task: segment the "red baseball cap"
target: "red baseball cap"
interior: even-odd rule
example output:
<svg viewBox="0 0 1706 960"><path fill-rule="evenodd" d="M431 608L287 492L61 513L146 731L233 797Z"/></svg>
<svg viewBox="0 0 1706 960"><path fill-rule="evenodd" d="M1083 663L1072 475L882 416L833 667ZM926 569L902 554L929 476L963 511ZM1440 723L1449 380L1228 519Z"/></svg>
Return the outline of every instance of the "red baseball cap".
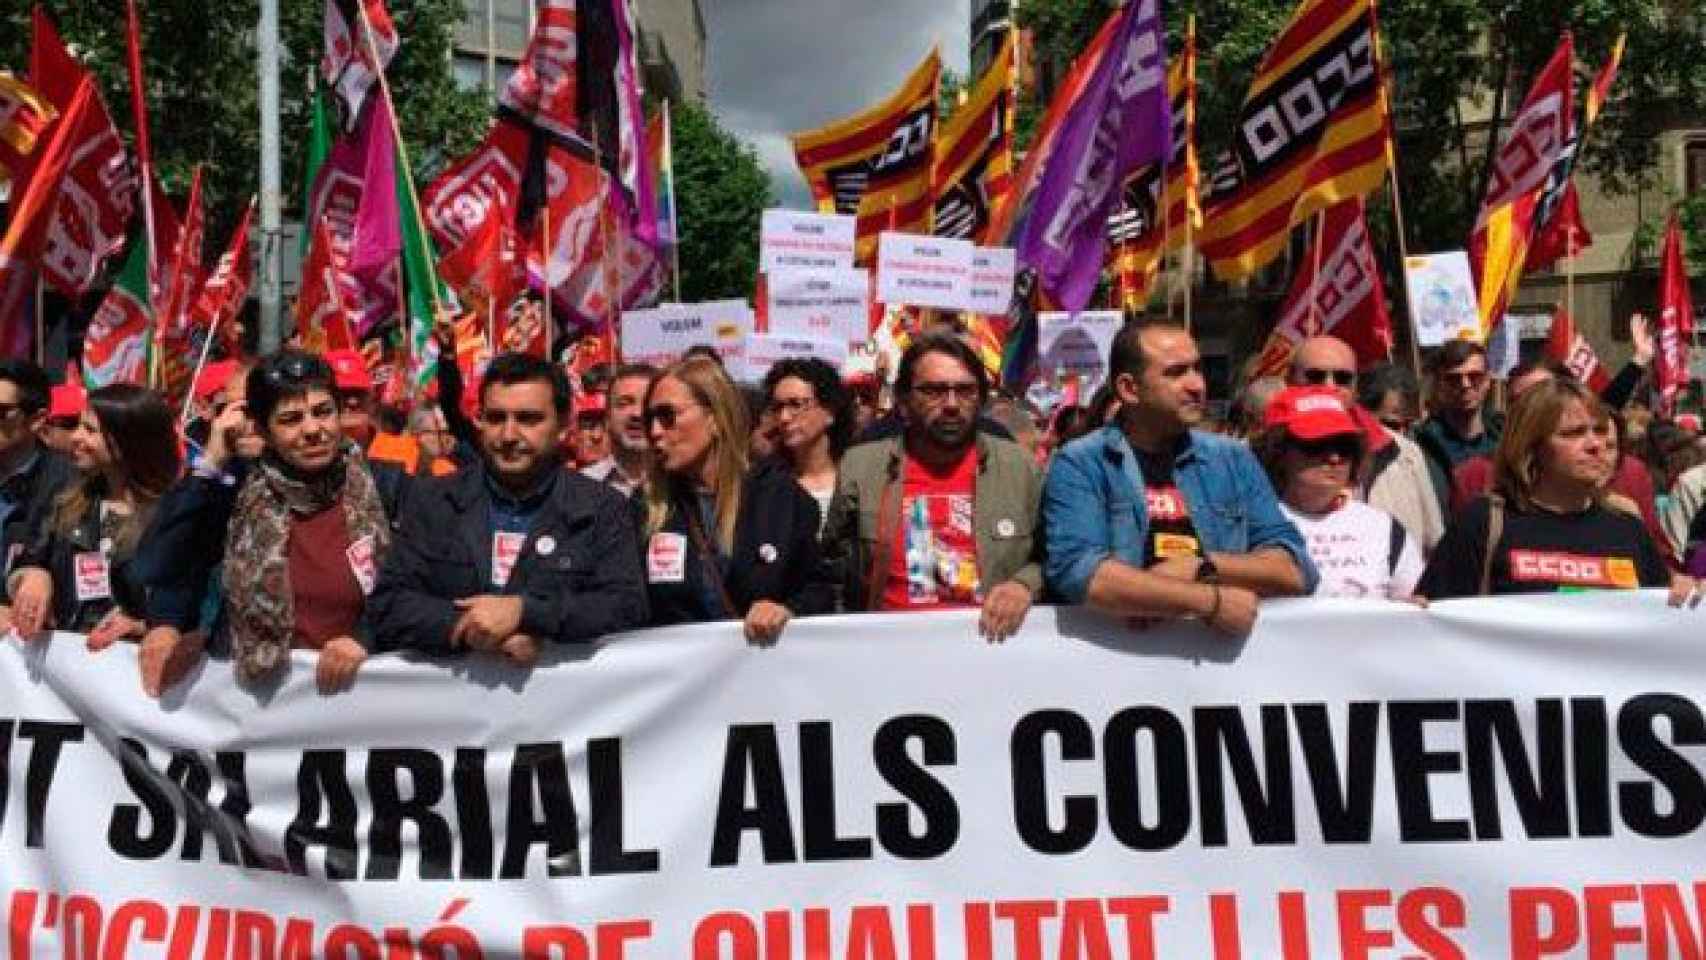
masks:
<svg viewBox="0 0 1706 960"><path fill-rule="evenodd" d="M76 383L69 382L51 387L48 414L49 419L79 418L86 407L87 395L83 388Z"/></svg>
<svg viewBox="0 0 1706 960"><path fill-rule="evenodd" d="M374 383L361 354L355 350L343 349L330 351L325 354L325 359L332 369L334 376L334 387L341 392L373 392Z"/></svg>
<svg viewBox="0 0 1706 960"><path fill-rule="evenodd" d="M1333 388L1325 386L1295 386L1286 388L1273 397L1265 413L1264 421L1266 427L1283 429L1297 439L1309 441L1344 435L1361 436L1361 431L1356 422Z"/></svg>
<svg viewBox="0 0 1706 960"><path fill-rule="evenodd" d="M193 396L197 401L206 401L224 389L238 370L238 365L235 361L226 360L207 364L202 370L194 385Z"/></svg>
<svg viewBox="0 0 1706 960"><path fill-rule="evenodd" d="M585 414L594 414L603 415L607 410L607 399L605 393L599 392L585 393L577 396L573 403L573 416L578 417Z"/></svg>

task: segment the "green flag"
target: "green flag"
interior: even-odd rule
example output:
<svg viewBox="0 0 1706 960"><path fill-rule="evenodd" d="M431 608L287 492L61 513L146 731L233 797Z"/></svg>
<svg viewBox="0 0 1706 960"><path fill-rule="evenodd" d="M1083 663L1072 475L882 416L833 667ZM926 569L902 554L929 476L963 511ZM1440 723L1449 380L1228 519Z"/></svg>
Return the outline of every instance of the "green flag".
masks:
<svg viewBox="0 0 1706 960"><path fill-rule="evenodd" d="M403 331L411 358L412 392L423 391L436 377L436 347L432 336L436 305L448 297L448 291L440 284L435 267L436 258L431 241L424 231L418 199L408 179L410 172L400 149L396 166L396 190L401 219L403 277L404 281L404 308L408 327Z"/></svg>
<svg viewBox="0 0 1706 960"><path fill-rule="evenodd" d="M331 122L321 89L317 81L313 85L310 100L310 113L311 125L309 133L303 188L303 229L299 238L299 249L302 259L306 260L307 252L313 233L312 225L314 211L312 193L321 168L329 155L332 142Z"/></svg>

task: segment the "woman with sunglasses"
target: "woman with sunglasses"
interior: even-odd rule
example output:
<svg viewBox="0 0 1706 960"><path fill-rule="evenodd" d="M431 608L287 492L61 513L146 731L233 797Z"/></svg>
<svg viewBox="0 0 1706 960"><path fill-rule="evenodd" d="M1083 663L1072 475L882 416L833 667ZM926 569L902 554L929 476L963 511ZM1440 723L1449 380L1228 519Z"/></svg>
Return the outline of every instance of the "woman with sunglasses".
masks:
<svg viewBox="0 0 1706 960"><path fill-rule="evenodd" d="M643 497L645 566L654 625L743 618L747 640L760 646L775 643L791 616L828 612L833 602L831 579L822 571L817 542L820 518L816 503L785 469L771 461L749 466L747 409L738 391L717 362L693 357L668 368L653 381L646 395L644 419L653 450Z"/></svg>
<svg viewBox="0 0 1706 960"><path fill-rule="evenodd" d="M1523 391L1510 409L1507 427L1494 454L1492 490L1460 512L1447 529L1422 578L1417 592L1429 599L1610 589L1669 588L1671 606L1696 605L1700 599L1699 583L1690 577L1674 576L1641 519L1607 505L1606 490L1614 459L1607 448L1616 442L1603 406L1590 389L1571 379L1553 378Z"/></svg>
<svg viewBox="0 0 1706 960"><path fill-rule="evenodd" d="M819 506L820 515L825 517L836 487L839 460L851 442L855 417L853 399L834 367L820 358L787 358L773 365L762 384L769 412L777 427L778 452L788 471Z"/></svg>
<svg viewBox="0 0 1706 960"><path fill-rule="evenodd" d="M1265 431L1255 440L1255 449L1281 498L1283 511L1302 534L1321 577L1315 596L1409 600L1424 569L1419 545L1391 515L1354 498L1359 470L1364 461L1364 434L1334 388L1323 386L1286 387L1271 400L1265 415Z"/></svg>
<svg viewBox="0 0 1706 960"><path fill-rule="evenodd" d="M25 636L36 634L51 623L60 629L88 634L90 649L103 649L120 639L137 639L144 631L145 588L134 574L133 559L160 497L175 483L181 467L174 413L156 393L134 385L116 384L91 392L70 439L70 457L78 473L78 481L58 496L37 541L22 552L10 581L14 626Z"/></svg>

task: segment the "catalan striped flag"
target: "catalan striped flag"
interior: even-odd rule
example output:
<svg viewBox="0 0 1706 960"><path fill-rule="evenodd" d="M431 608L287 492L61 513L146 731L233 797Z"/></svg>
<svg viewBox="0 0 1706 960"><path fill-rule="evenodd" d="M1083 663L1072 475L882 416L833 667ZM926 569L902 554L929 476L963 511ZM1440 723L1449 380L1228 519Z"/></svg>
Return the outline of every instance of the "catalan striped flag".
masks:
<svg viewBox="0 0 1706 960"><path fill-rule="evenodd" d="M1547 182L1574 134L1572 81L1573 39L1566 31L1554 55L1535 80L1511 124L1495 158L1477 220L1468 242L1468 254L1477 289L1483 340L1501 320L1524 272L1536 213Z"/></svg>
<svg viewBox="0 0 1706 960"><path fill-rule="evenodd" d="M1015 41L1011 32L991 66L954 115L941 127L935 151L933 228L935 235L986 243L995 206L1004 201L1013 184L1012 96Z"/></svg>
<svg viewBox="0 0 1706 960"><path fill-rule="evenodd" d="M796 159L822 211L858 216L856 256L860 261L874 260L878 234L888 226L892 209L894 229L904 232L930 233L933 209L932 181L933 151L941 63L938 51L932 50L896 93L883 102L856 115L792 137Z"/></svg>
<svg viewBox="0 0 1706 960"><path fill-rule="evenodd" d="M49 100L31 87L8 73L0 72L0 182L5 182L13 172L22 168L26 158L31 154L45 129L57 116L57 111Z"/></svg>
<svg viewBox="0 0 1706 960"><path fill-rule="evenodd" d="M1267 51L1238 116L1233 146L1217 162L1206 200L1202 251L1222 280L1243 279L1271 261L1283 250L1290 228L1342 200L1364 196L1379 186L1392 166L1391 126L1379 55L1374 0L1303 0L1278 38Z"/></svg>
<svg viewBox="0 0 1706 960"><path fill-rule="evenodd" d="M1200 168L1196 143L1196 56L1195 17L1188 21L1184 47L1169 69L1168 82L1173 122L1172 152L1165 167L1153 165L1143 168L1126 181L1120 206L1109 219L1109 265L1117 279L1115 289L1124 310L1139 311L1147 304L1154 286L1163 252L1174 253L1184 249L1192 231L1200 230L1203 222L1200 195Z"/></svg>

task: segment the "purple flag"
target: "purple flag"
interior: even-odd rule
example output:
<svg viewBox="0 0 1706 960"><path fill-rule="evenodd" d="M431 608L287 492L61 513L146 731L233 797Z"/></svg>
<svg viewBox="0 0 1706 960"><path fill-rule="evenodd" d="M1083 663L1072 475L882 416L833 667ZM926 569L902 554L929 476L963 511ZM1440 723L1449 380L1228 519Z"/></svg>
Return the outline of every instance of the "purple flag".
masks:
<svg viewBox="0 0 1706 960"><path fill-rule="evenodd" d="M1107 219L1127 176L1144 165L1162 163L1171 154L1171 104L1167 93L1165 40L1159 0L1128 0L1113 44L1070 112L1042 175L1017 248L1021 267L1034 267L1045 292L1069 311L1081 311L1093 295L1104 261Z"/></svg>
<svg viewBox="0 0 1706 960"><path fill-rule="evenodd" d="M338 139L321 170L312 195L315 215L326 219L347 305L357 318L357 337L365 335L372 326L396 314L398 303L396 266L402 247L400 211L396 193L396 147L390 112L384 97L370 97L356 130Z"/></svg>

